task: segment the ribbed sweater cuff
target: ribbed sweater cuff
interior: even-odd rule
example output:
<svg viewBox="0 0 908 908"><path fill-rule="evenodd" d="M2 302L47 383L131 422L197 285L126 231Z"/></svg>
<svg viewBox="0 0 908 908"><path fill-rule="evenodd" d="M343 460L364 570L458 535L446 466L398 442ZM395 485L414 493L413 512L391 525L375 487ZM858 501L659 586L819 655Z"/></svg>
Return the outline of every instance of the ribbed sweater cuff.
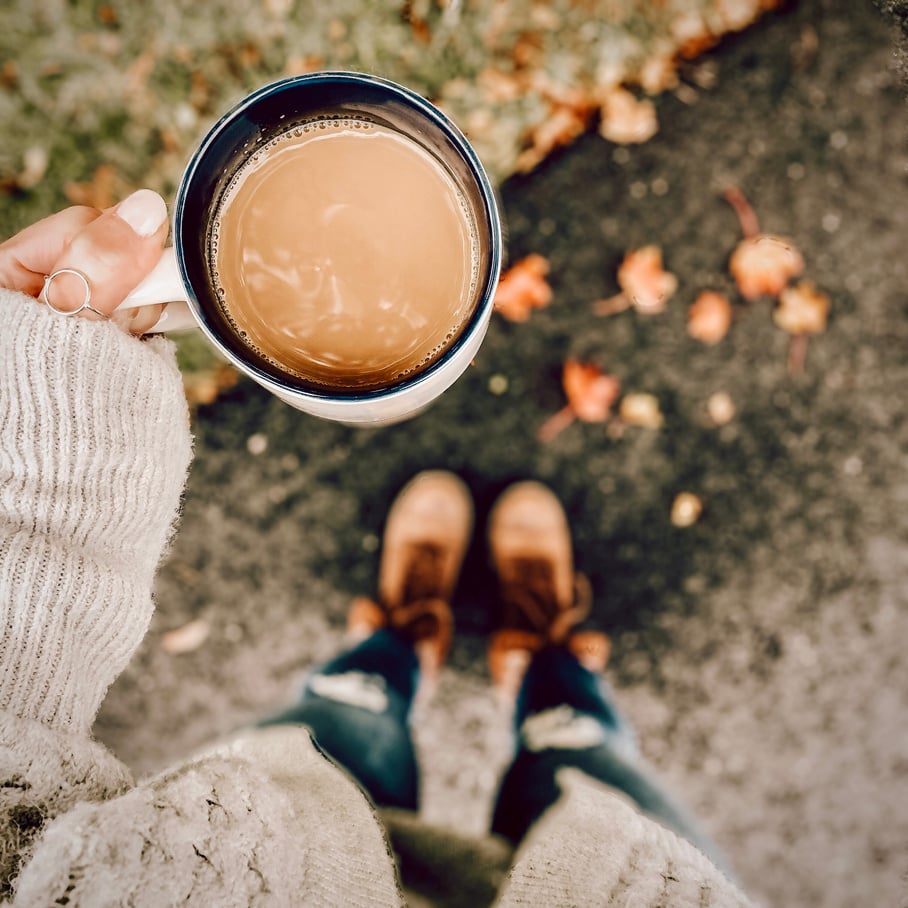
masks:
<svg viewBox="0 0 908 908"><path fill-rule="evenodd" d="M172 347L168 340L137 341L110 324L58 317L27 296L0 289L0 647L0 709L68 731L88 731L108 686L125 667L146 632L152 609L150 584L175 520L191 451L186 405Z"/></svg>

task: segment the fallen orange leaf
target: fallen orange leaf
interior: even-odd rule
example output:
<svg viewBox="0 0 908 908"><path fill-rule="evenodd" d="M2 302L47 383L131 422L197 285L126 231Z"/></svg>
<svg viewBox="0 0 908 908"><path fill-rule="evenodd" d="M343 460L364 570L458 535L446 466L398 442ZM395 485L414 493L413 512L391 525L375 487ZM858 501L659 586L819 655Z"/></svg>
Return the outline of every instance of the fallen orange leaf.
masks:
<svg viewBox="0 0 908 908"><path fill-rule="evenodd" d="M664 418L659 406L658 399L652 394L636 392L625 395L622 399L619 410L620 417L625 423L652 429L659 429L663 424Z"/></svg>
<svg viewBox="0 0 908 908"><path fill-rule="evenodd" d="M564 364L562 379L564 390L569 403L578 419L589 422L600 422L605 420L620 393L620 383L617 378L601 371L598 366L569 359Z"/></svg>
<svg viewBox="0 0 908 908"><path fill-rule="evenodd" d="M667 301L677 290L678 283L675 275L663 269L661 248L653 244L627 253L617 272L617 279L622 293L609 299L601 300L593 305L594 315L611 315L633 306L642 314L651 315L664 311Z"/></svg>
<svg viewBox="0 0 908 908"><path fill-rule="evenodd" d="M507 103L517 100L526 91L526 87L515 73L502 71L493 67L489 67L479 72L478 81L484 100L491 103Z"/></svg>
<svg viewBox="0 0 908 908"><path fill-rule="evenodd" d="M703 507L702 501L694 493L680 492L674 500L671 509L670 518L673 525L680 528L685 528L693 525L700 517Z"/></svg>
<svg viewBox="0 0 908 908"><path fill-rule="evenodd" d="M655 107L651 101L638 99L627 89L616 87L608 92L603 99L600 110L601 115L599 131L603 138L619 144L643 143L658 132L658 122Z"/></svg>
<svg viewBox="0 0 908 908"><path fill-rule="evenodd" d="M527 135L528 147L521 152L516 161L515 168L518 172L525 173L530 172L544 160L557 148L570 144L587 129L594 110L593 105L576 105L552 101L546 118L531 128Z"/></svg>
<svg viewBox="0 0 908 908"><path fill-rule="evenodd" d="M213 403L222 392L236 385L239 379L239 373L229 364L221 363L204 370L183 373L183 383L185 395L190 406L199 405L207 405Z"/></svg>
<svg viewBox="0 0 908 908"><path fill-rule="evenodd" d="M166 632L161 637L161 647L167 652L174 655L178 655L194 651L200 647L208 638L211 628L207 621L200 619L194 619L179 627Z"/></svg>
<svg viewBox="0 0 908 908"><path fill-rule="evenodd" d="M494 307L503 317L513 322L526 322L533 309L547 306L552 300L552 290L546 279L549 270L549 263L543 256L534 253L517 262L502 275L495 296Z"/></svg>
<svg viewBox="0 0 908 908"><path fill-rule="evenodd" d="M793 335L812 334L822 332L825 328L830 302L829 297L817 289L813 283L805 280L791 287L787 287L781 292L778 305L773 312L774 321L782 329Z"/></svg>
<svg viewBox="0 0 908 908"><path fill-rule="evenodd" d="M714 291L702 291L688 310L688 333L694 338L706 344L712 345L718 343L726 334L731 324L732 312L731 304L725 295Z"/></svg>
<svg viewBox="0 0 908 908"><path fill-rule="evenodd" d="M743 296L750 300L763 295L778 296L787 285L789 280L803 272L804 261L799 251L788 240L767 234L760 234L752 238L742 240L735 249L729 263L729 267Z"/></svg>
<svg viewBox="0 0 908 908"><path fill-rule="evenodd" d="M604 422L609 415L612 407L620 395L620 381L615 377L603 372L598 366L569 359L564 362L562 377L563 388L567 399L567 405L547 420L538 430L537 437L544 442L550 441L555 437L576 418L588 422Z"/></svg>
<svg viewBox="0 0 908 908"><path fill-rule="evenodd" d="M785 288L780 295L779 302L773 313L774 320L778 326L792 335L787 364L788 371L794 375L803 371L806 359L808 335L821 332L825 328L830 302L828 296L820 291L809 281L801 281L795 286Z"/></svg>
<svg viewBox="0 0 908 908"><path fill-rule="evenodd" d="M84 205L102 210L113 206L117 200L117 175L114 167L108 164L102 164L96 168L91 181L81 183L69 182L65 184L64 191L68 200L77 205Z"/></svg>
<svg viewBox="0 0 908 908"><path fill-rule="evenodd" d="M729 267L743 296L749 300L764 295L777 296L787 285L790 279L803 271L804 261L798 249L788 240L773 235L760 233L756 214L738 187L728 187L723 195L736 211L745 238L738 245L731 256Z"/></svg>

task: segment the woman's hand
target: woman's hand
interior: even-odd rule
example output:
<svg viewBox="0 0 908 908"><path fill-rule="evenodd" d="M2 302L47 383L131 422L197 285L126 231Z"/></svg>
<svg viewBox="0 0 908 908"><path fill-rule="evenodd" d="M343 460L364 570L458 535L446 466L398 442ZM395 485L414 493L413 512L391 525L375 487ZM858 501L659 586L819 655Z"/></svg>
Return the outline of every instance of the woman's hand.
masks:
<svg viewBox="0 0 908 908"><path fill-rule="evenodd" d="M157 193L144 189L134 193L114 207L103 211L85 206L71 207L37 222L0 245L0 285L39 298L46 276L62 269L73 269L86 276L91 292L91 307L131 334L142 335L159 320L163 305L152 305L117 313L115 309L138 283L149 273L160 257L167 234L167 214L165 202ZM51 294L54 307L62 311L77 310L85 298L85 286L76 274L60 274L53 280ZM78 316L95 320L103 317L85 308Z"/></svg>

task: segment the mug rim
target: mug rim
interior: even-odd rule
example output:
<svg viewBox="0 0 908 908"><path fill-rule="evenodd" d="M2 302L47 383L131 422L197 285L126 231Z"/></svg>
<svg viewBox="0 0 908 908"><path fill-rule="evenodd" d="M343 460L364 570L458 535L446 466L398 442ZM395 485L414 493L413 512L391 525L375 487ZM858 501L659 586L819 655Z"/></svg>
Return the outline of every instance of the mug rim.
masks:
<svg viewBox="0 0 908 908"><path fill-rule="evenodd" d="M484 333L492 309L503 256L502 226L496 195L485 169L472 146L458 126L441 110L415 91L394 81L370 74L338 70L325 70L275 80L246 95L212 125L194 151L183 173L176 196L173 218L173 235L177 265L190 308L203 333L229 361L272 392L298 399L352 408L367 402L404 394L432 379L480 330ZM286 383L239 356L223 342L210 327L192 285L183 253L183 217L194 176L199 170L206 153L227 125L262 99L302 83L311 84L319 82L364 85L385 89L419 111L447 134L466 163L480 192L489 233L489 261L482 295L459 336L439 357L422 371L392 386L359 392L354 389L341 395L330 390L325 393L301 388Z"/></svg>

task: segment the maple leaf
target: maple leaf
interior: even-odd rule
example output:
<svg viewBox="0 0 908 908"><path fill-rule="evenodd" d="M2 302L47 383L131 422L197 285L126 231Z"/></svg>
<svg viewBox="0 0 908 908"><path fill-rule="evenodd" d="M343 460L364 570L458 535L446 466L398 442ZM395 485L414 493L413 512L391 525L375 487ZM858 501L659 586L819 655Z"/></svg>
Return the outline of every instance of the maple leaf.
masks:
<svg viewBox="0 0 908 908"><path fill-rule="evenodd" d="M618 144L643 143L658 132L658 122L655 107L651 101L644 99L637 99L629 90L619 87L615 87L607 92L601 103L599 132L602 137Z"/></svg>
<svg viewBox="0 0 908 908"><path fill-rule="evenodd" d="M725 335L730 327L732 315L732 307L727 297L723 294L713 291L702 291L688 310L688 333L694 338L706 344L713 345L719 342Z"/></svg>
<svg viewBox="0 0 908 908"><path fill-rule="evenodd" d="M667 300L676 292L678 284L675 275L663 269L661 249L656 245L650 245L627 253L617 272L617 279L622 292L614 297L599 301L592 306L595 315L611 315L633 306L642 314L651 315L664 311Z"/></svg>
<svg viewBox="0 0 908 908"><path fill-rule="evenodd" d="M506 319L513 322L526 322L533 309L548 306L552 299L552 290L546 279L550 269L548 261L542 256L534 253L517 262L502 275L495 293L494 307Z"/></svg>
<svg viewBox="0 0 908 908"><path fill-rule="evenodd" d="M790 240L760 232L756 215L741 191L735 187L729 187L723 194L737 214L745 237L737 246L731 256L729 267L743 296L749 300L764 295L777 296L787 285L790 279L799 275L804 270L804 260L799 251Z"/></svg>
<svg viewBox="0 0 908 908"><path fill-rule="evenodd" d="M583 363L573 359L569 359L564 362L562 377L563 388L568 401L567 405L547 420L539 429L537 435L540 441L549 442L576 419L588 422L604 422L608 417L614 404L620 395L620 381L615 377L605 373L595 364Z"/></svg>

